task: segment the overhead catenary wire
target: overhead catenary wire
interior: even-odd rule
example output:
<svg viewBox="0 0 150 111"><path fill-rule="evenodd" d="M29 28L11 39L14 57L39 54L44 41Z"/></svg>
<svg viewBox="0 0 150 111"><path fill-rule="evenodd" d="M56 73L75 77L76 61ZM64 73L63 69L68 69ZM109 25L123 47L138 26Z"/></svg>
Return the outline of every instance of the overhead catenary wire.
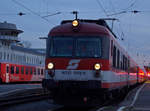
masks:
<svg viewBox="0 0 150 111"><path fill-rule="evenodd" d="M38 16L49 23L51 22L47 19L45 18L44 18L38 13L37 13L26 7L26 6L19 2L15 0L12 0L14 3L22 7L30 12L35 15Z"/></svg>
<svg viewBox="0 0 150 111"><path fill-rule="evenodd" d="M108 15L105 9L99 0L96 0L98 4L101 8L107 17L108 17Z"/></svg>
<svg viewBox="0 0 150 111"><path fill-rule="evenodd" d="M137 0L130 0L133 1L127 8L121 9L127 11L128 10L132 8L134 8L132 7L136 5L135 4L139 1Z"/></svg>

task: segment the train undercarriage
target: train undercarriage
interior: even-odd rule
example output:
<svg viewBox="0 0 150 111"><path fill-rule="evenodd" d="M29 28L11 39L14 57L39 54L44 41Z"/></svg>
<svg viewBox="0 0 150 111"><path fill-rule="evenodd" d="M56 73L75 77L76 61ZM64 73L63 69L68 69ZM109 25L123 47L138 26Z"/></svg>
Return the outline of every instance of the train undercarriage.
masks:
<svg viewBox="0 0 150 111"><path fill-rule="evenodd" d="M123 87L120 89L114 89L112 90L101 88L100 85L96 85L96 81L92 84L92 88L90 83L90 86L89 83L84 83L84 86L80 81L79 83L74 81L66 82L58 82L54 84L54 81L48 84L47 84L48 82L43 81L43 88L46 85L48 89L51 93L51 95L53 99L55 104L59 104L63 105L67 107L94 107L100 105L101 105L105 102L114 98L116 98L122 95L127 94L127 87Z"/></svg>

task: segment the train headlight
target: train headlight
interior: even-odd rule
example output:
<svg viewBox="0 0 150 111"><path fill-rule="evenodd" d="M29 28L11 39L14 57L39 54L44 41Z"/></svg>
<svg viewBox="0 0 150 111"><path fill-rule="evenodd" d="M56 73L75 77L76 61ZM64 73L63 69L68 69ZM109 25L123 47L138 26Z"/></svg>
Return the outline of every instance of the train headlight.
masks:
<svg viewBox="0 0 150 111"><path fill-rule="evenodd" d="M54 68L54 64L52 63L48 63L48 69L53 69Z"/></svg>
<svg viewBox="0 0 150 111"><path fill-rule="evenodd" d="M72 24L74 27L78 26L79 22L76 20L75 19L72 23Z"/></svg>
<svg viewBox="0 0 150 111"><path fill-rule="evenodd" d="M101 69L101 65L98 63L97 62L94 66L95 71L96 70L100 70Z"/></svg>

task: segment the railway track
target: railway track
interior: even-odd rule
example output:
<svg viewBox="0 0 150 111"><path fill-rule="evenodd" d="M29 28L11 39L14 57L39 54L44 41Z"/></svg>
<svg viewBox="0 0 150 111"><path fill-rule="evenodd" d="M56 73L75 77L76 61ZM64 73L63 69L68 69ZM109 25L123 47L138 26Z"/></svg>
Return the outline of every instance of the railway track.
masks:
<svg viewBox="0 0 150 111"><path fill-rule="evenodd" d="M21 104L22 103L35 101L49 98L50 96L49 97L49 92L42 90L44 89L36 88L38 89L33 89L23 90L15 92L14 92L11 94L4 95L0 97L0 107L4 107L17 104Z"/></svg>
<svg viewBox="0 0 150 111"><path fill-rule="evenodd" d="M54 109L50 110L51 111L107 111L105 110L109 107L117 106L117 104L118 104L122 101L123 101L125 97L126 97L128 93L124 94L122 94L122 95L115 98L110 99L108 100L104 100L106 101L102 104L96 107L84 108L73 108L75 107L71 108L64 107L62 106L63 107L58 107Z"/></svg>

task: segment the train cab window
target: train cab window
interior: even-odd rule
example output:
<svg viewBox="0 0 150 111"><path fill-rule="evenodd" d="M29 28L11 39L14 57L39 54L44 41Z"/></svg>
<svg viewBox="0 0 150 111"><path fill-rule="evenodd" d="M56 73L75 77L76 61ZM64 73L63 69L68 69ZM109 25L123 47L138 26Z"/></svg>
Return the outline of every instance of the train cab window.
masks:
<svg viewBox="0 0 150 111"><path fill-rule="evenodd" d="M113 49L113 67L116 67L116 46L114 46Z"/></svg>
<svg viewBox="0 0 150 111"><path fill-rule="evenodd" d="M19 67L16 67L16 74L19 74Z"/></svg>
<svg viewBox="0 0 150 111"><path fill-rule="evenodd" d="M63 37L62 38L60 37L57 37L53 38L53 43L51 52L51 56L72 56L73 52L73 38L69 38L65 37L67 38Z"/></svg>
<svg viewBox="0 0 150 111"><path fill-rule="evenodd" d="M21 74L24 74L24 67L21 67Z"/></svg>
<svg viewBox="0 0 150 111"><path fill-rule="evenodd" d="M81 57L101 57L101 48L102 50L101 45L101 39L99 38L87 38L89 39L85 38L78 38L77 41L76 45L77 47L76 52L76 56Z"/></svg>
<svg viewBox="0 0 150 111"><path fill-rule="evenodd" d="M14 66L11 66L11 74L14 74Z"/></svg>

